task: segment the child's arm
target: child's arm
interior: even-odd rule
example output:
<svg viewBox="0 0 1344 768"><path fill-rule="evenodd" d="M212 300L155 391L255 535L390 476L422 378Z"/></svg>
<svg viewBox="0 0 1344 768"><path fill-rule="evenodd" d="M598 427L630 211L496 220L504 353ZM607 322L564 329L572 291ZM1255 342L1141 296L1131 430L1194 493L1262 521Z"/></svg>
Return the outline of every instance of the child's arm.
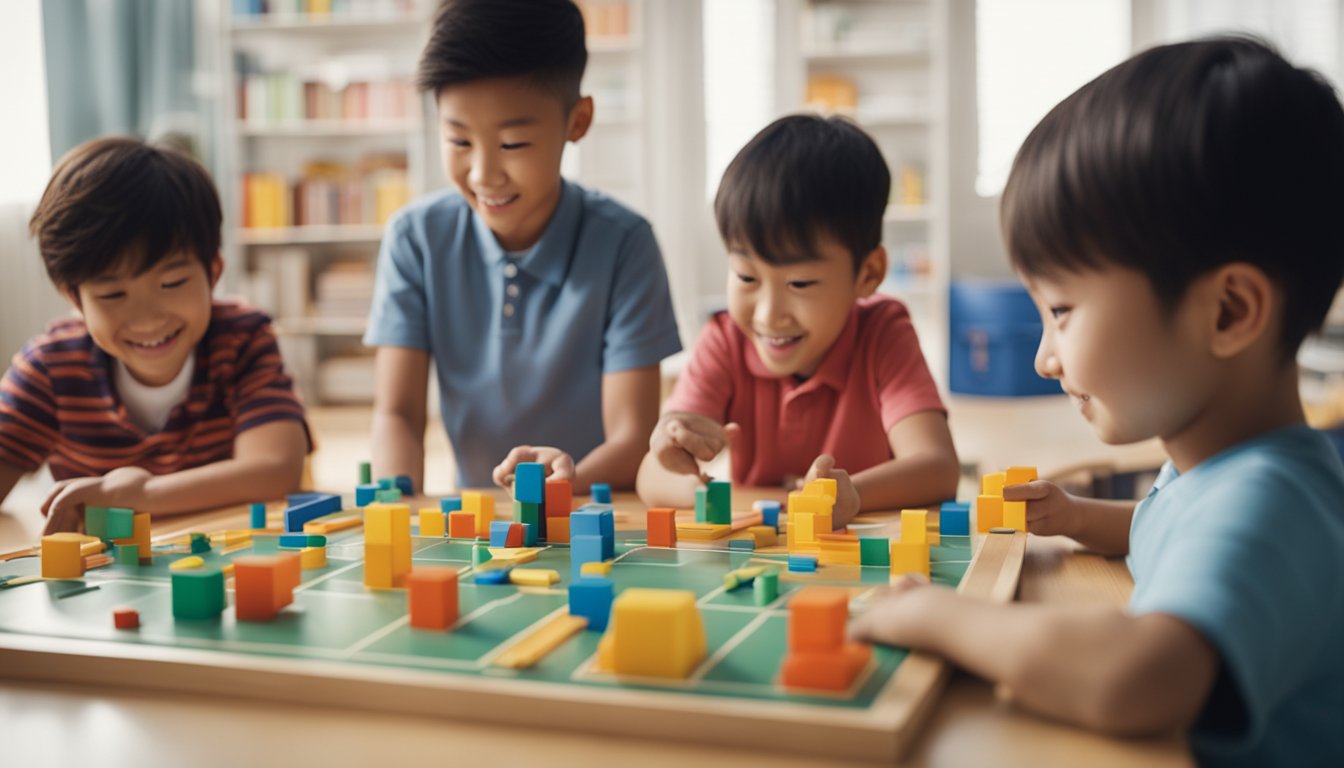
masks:
<svg viewBox="0 0 1344 768"><path fill-rule="evenodd" d="M960 469L946 417L940 412L925 411L912 414L898 421L887 435L895 458L853 474L852 479L861 499L860 511L866 511L928 505L953 498L956 492Z"/></svg>
<svg viewBox="0 0 1344 768"><path fill-rule="evenodd" d="M196 511L280 497L298 488L308 447L307 436L302 423L294 419L266 423L246 430L235 438L233 458L165 475L154 475L139 467L120 468L100 477L79 478L57 485L42 506L42 513L48 517L46 532L79 529L84 505L125 507L162 516Z"/></svg>
<svg viewBox="0 0 1344 768"><path fill-rule="evenodd" d="M1004 500L1027 500L1027 515L1028 531L1038 535L1064 535L1074 539L1088 548L1102 555L1113 556L1127 555L1129 550L1129 531L1137 502L1103 500L1072 496L1048 481L1034 481L1029 483L1004 488Z"/></svg>
<svg viewBox="0 0 1344 768"><path fill-rule="evenodd" d="M424 350L391 346L382 346L377 349L375 360L375 399L371 433L373 477L409 476L415 489L423 489L424 461L424 440L427 418L427 397L430 356Z"/></svg>
<svg viewBox="0 0 1344 768"><path fill-rule="evenodd" d="M613 488L628 489L634 487L641 460L647 449L647 439L657 422L661 383L659 365L605 374L602 379L602 412L605 441L582 459L575 468L575 491L585 490L594 482L608 482Z"/></svg>
<svg viewBox="0 0 1344 768"><path fill-rule="evenodd" d="M642 502L651 507L686 507L692 505L696 488L708 479L701 471L698 461L711 461L734 440L740 430L736 424L721 425L713 419L691 412L667 412L660 418L649 439L649 449L641 463L636 483L636 490Z"/></svg>
<svg viewBox="0 0 1344 768"><path fill-rule="evenodd" d="M960 596L948 589L910 578L901 581L851 624L851 635L861 640L881 642L934 653L991 682L1002 685L1017 703L1039 713L1113 735L1161 734L1190 725L1198 715L1216 679L1220 660L1214 648L1190 625L1170 615L1155 613L1132 617L1114 608L1034 605L999 605Z"/></svg>

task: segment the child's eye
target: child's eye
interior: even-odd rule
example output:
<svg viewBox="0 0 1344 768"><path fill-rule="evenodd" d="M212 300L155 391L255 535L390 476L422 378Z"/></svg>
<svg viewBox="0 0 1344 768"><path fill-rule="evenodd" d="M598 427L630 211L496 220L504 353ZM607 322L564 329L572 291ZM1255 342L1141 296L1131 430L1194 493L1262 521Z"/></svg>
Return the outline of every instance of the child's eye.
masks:
<svg viewBox="0 0 1344 768"><path fill-rule="evenodd" d="M122 298L126 295L124 291L115 291L104 294L95 295L98 300L112 300Z"/></svg>
<svg viewBox="0 0 1344 768"><path fill-rule="evenodd" d="M799 281L790 281L786 284L791 288L798 289L804 289L817 284L818 281L814 280L801 280Z"/></svg>
<svg viewBox="0 0 1344 768"><path fill-rule="evenodd" d="M1070 309L1070 307L1064 306L1052 306L1049 310L1053 318L1058 319L1067 313Z"/></svg>
<svg viewBox="0 0 1344 768"><path fill-rule="evenodd" d="M751 276L738 273L734 273L739 281L745 284L751 284L756 282L756 278Z"/></svg>
<svg viewBox="0 0 1344 768"><path fill-rule="evenodd" d="M470 144L468 141L463 139L450 138L446 140L450 145L459 148L469 148Z"/></svg>
<svg viewBox="0 0 1344 768"><path fill-rule="evenodd" d="M163 288L168 289L176 288L181 286L188 282L189 278L183 278L178 280L170 282L164 283L162 285Z"/></svg>
<svg viewBox="0 0 1344 768"><path fill-rule="evenodd" d="M525 148L531 145L529 142L520 142L518 143L507 143L501 144L501 148L505 150L515 150Z"/></svg>

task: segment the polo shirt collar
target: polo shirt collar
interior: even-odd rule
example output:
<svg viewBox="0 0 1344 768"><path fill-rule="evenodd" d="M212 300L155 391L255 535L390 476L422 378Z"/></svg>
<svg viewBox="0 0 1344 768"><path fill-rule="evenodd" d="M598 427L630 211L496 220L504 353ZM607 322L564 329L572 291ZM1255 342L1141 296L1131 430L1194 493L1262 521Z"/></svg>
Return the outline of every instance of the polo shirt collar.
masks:
<svg viewBox="0 0 1344 768"><path fill-rule="evenodd" d="M518 269L539 280L558 286L563 284L576 249L574 247L581 222L582 199L580 190L563 178L560 199L540 238L517 262ZM487 266L493 268L502 266L508 258L508 253L502 248L484 220L472 210L474 234L478 251Z"/></svg>
<svg viewBox="0 0 1344 768"><path fill-rule="evenodd" d="M809 391L824 386L840 391L844 389L850 373L851 363L858 336L858 319L859 311L857 303L851 308L845 325L834 343L823 358L822 362L817 371L805 381L797 386L797 391ZM748 339L746 354L746 361L749 372L757 378L774 379L784 378L769 371L759 357L754 343Z"/></svg>

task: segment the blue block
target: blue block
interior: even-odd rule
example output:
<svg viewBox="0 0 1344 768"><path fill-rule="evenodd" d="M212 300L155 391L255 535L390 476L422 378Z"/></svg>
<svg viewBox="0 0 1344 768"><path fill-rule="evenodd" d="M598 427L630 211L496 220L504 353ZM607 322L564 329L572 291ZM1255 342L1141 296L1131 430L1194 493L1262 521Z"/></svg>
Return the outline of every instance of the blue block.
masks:
<svg viewBox="0 0 1344 768"><path fill-rule="evenodd" d="M301 531L305 523L322 516L341 511L342 507L342 501L340 495L330 494L312 493L314 494L293 494L288 497L289 506L284 512L284 526L286 532L296 532Z"/></svg>
<svg viewBox="0 0 1344 768"><path fill-rule="evenodd" d="M509 572L513 566L508 567L475 571L474 582L478 584L506 584L509 580Z"/></svg>
<svg viewBox="0 0 1344 768"><path fill-rule="evenodd" d="M279 547L302 548L309 546L308 541L308 535L301 533L286 533L279 537Z"/></svg>
<svg viewBox="0 0 1344 768"><path fill-rule="evenodd" d="M817 571L818 557L810 555L799 555L795 554L788 557L787 565L790 572L813 572Z"/></svg>
<svg viewBox="0 0 1344 768"><path fill-rule="evenodd" d="M266 516L266 505L263 503L253 503L250 507L250 527L254 529L261 529L265 528L267 523Z"/></svg>
<svg viewBox="0 0 1344 768"><path fill-rule="evenodd" d="M779 527L779 519L781 511L781 506L779 502L775 501L763 501L758 504L762 515L762 524L773 527L778 531Z"/></svg>
<svg viewBox="0 0 1344 768"><path fill-rule="evenodd" d="M570 529L571 537L578 535L590 535L601 536L609 529L614 532L614 515L609 508L604 509L593 505L585 505L579 509L572 512L570 518ZM604 523L604 517L612 518L610 524Z"/></svg>
<svg viewBox="0 0 1344 768"><path fill-rule="evenodd" d="M515 470L514 489L514 497L516 501L539 504L544 503L545 477L544 464L528 462L518 464Z"/></svg>
<svg viewBox="0 0 1344 768"><path fill-rule="evenodd" d="M605 631L607 626L614 597L614 583L610 578L595 576L584 576L573 581L569 587L569 604L570 614L585 617L588 621L588 630Z"/></svg>
<svg viewBox="0 0 1344 768"><path fill-rule="evenodd" d="M455 511L460 511L462 508L462 501L460 497L445 497L440 499L440 510L446 514Z"/></svg>
<svg viewBox="0 0 1344 768"><path fill-rule="evenodd" d="M509 529L512 523L508 521L493 521L490 524L489 537L490 547L502 548L507 546L507 537Z"/></svg>
<svg viewBox="0 0 1344 768"><path fill-rule="evenodd" d="M382 489L376 484L363 484L356 487L355 496L355 502L357 507L363 507L374 502L377 492Z"/></svg>
<svg viewBox="0 0 1344 768"><path fill-rule="evenodd" d="M380 490L390 490L396 488L395 478L388 477L378 479L377 484Z"/></svg>
<svg viewBox="0 0 1344 768"><path fill-rule="evenodd" d="M581 574L581 565L586 562L600 562L605 559L603 555L603 537L591 535L571 536L570 546L571 554L571 574L573 579L578 579Z"/></svg>
<svg viewBox="0 0 1344 768"><path fill-rule="evenodd" d="M612 504L612 498L610 485L606 483L593 483L589 488L593 503Z"/></svg>
<svg viewBox="0 0 1344 768"><path fill-rule="evenodd" d="M407 475L397 475L393 480L394 487L399 490L403 496L415 496L412 479Z"/></svg>
<svg viewBox="0 0 1344 768"><path fill-rule="evenodd" d="M958 503L948 502L941 505L939 517L939 534L944 535L969 535L969 503Z"/></svg>

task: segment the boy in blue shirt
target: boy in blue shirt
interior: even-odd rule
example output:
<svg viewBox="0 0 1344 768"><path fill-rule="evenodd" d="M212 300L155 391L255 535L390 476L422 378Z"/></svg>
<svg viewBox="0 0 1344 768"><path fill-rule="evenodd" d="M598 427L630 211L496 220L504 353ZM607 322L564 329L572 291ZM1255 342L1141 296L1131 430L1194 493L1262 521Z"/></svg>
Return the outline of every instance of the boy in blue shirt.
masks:
<svg viewBox="0 0 1344 768"><path fill-rule="evenodd" d="M1023 707L1114 734L1152 734L1187 728L1198 761L1221 765L1344 765L1344 557L1344 466L1326 439L1306 426L1298 392L1295 353L1306 335L1320 326L1344 276L1344 111L1330 85L1254 40L1234 37L1152 48L1100 76L1057 106L1028 137L1017 156L1001 207L1010 257L1034 296L1045 325L1035 365L1041 375L1058 379L1102 440L1115 445L1160 436L1170 457L1148 497L1137 504L1074 498L1047 481L1006 488L1004 498L1026 500L1031 533L1068 535L1102 554L1125 554L1136 584L1127 610L1045 605L991 605L909 579L897 584L850 628L857 637L936 652L1007 689Z"/></svg>
<svg viewBox="0 0 1344 768"><path fill-rule="evenodd" d="M376 476L408 475L422 488L428 370L432 360L437 375L443 419L458 462L458 486L487 486L499 460L501 479L520 461L542 461L561 476L572 476L579 492L596 480L630 488L658 416L659 360L680 350L663 263L649 223L616 202L560 178L560 165L565 143L583 138L593 119L594 102L578 92L587 57L581 13L570 0L449 0L440 7L419 65L418 86L436 97L445 171L456 187L412 202L389 222L379 258L375 295L364 343L377 347L373 441Z"/></svg>

